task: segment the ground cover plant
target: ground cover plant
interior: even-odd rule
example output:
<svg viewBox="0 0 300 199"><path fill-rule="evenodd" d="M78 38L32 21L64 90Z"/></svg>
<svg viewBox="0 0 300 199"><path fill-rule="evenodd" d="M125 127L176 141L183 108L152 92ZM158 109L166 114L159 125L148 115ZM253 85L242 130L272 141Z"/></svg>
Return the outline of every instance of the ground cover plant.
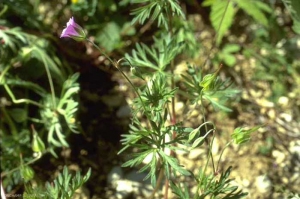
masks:
<svg viewBox="0 0 300 199"><path fill-rule="evenodd" d="M36 1L19 1L1 2L0 22L1 60L0 64L1 104L1 198L72 198L86 187L90 190L89 198L248 198L266 198L273 197L298 198L299 170L299 123L295 122L300 119L299 104L299 38L300 4L296 1L206 0L202 2L170 0L166 1L138 0L126 1L94 1L75 0L70 2ZM121 165L125 169L136 168L135 172L144 174L143 182L150 182L150 192L141 194L135 193L118 193L118 188L107 183L107 173L116 165ZM235 181L244 174L243 168L256 157L270 157L273 172L261 174L256 178L256 196L248 188L250 183ZM204 150L196 156L196 160L188 161L191 154L200 150ZM244 157L236 160L236 166L232 166L232 159L242 155ZM282 148L291 155L283 158ZM122 87L125 91L121 96L115 92L122 92ZM281 175L271 175L279 170ZM118 83L107 83L113 79ZM283 136L287 142L281 142Z"/></svg>

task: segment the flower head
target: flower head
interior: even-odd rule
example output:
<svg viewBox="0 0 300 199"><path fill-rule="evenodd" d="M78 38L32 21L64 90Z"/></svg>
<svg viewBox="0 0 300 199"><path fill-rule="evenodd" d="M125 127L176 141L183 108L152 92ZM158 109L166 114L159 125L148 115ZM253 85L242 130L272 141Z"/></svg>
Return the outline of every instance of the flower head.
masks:
<svg viewBox="0 0 300 199"><path fill-rule="evenodd" d="M63 30L61 35L60 38L64 37L68 37L73 39L77 41L82 41L86 39L86 34L81 26L80 26L75 22L73 17L72 16L67 24L67 27L64 29Z"/></svg>

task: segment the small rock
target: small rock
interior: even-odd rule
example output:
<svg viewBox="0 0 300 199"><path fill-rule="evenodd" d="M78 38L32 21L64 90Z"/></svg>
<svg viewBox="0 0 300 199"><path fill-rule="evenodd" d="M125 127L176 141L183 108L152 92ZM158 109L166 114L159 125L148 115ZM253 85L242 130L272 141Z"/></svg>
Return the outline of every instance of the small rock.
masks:
<svg viewBox="0 0 300 199"><path fill-rule="evenodd" d="M243 179L242 181L242 185L245 187L249 187L250 183L250 181L246 179Z"/></svg>
<svg viewBox="0 0 300 199"><path fill-rule="evenodd" d="M282 106L282 107L286 107L287 106L289 102L289 98L285 96L281 96L280 98L279 96L278 103L278 104Z"/></svg>
<svg viewBox="0 0 300 199"><path fill-rule="evenodd" d="M282 152L278 150L273 150L272 153L272 155L275 159L276 163L280 165L283 161L284 163L285 158L285 154Z"/></svg>
<svg viewBox="0 0 300 199"><path fill-rule="evenodd" d="M116 195L118 199L122 199L126 198L132 193L135 188L139 186L139 183L130 181L128 180L120 180L116 181L116 186L115 188L117 193L116 194Z"/></svg>
<svg viewBox="0 0 300 199"><path fill-rule="evenodd" d="M285 113L281 113L280 116L280 118L284 119L286 122L291 122L293 118L292 115Z"/></svg>
<svg viewBox="0 0 300 199"><path fill-rule="evenodd" d="M121 179L122 179L123 175L123 172L120 166L116 166L114 167L113 167L111 171L109 173L107 177L107 179L108 183L114 186L116 186L117 181Z"/></svg>
<svg viewBox="0 0 300 199"><path fill-rule="evenodd" d="M121 106L118 110L116 114L118 118L123 118L130 117L131 113L131 108L127 105L123 105L125 106Z"/></svg>
<svg viewBox="0 0 300 199"><path fill-rule="evenodd" d="M102 96L101 99L107 106L112 107L116 107L121 106L119 105L123 102L124 98L123 96L119 95L104 95L106 96Z"/></svg>
<svg viewBox="0 0 300 199"><path fill-rule="evenodd" d="M255 182L257 189L260 193L269 193L272 187L272 183L270 179L266 176L265 175L261 175L261 176L256 177L256 181Z"/></svg>
<svg viewBox="0 0 300 199"><path fill-rule="evenodd" d="M205 150L201 148L198 148L191 150L188 156L188 158L192 160L197 159L203 154L205 153Z"/></svg>
<svg viewBox="0 0 300 199"><path fill-rule="evenodd" d="M275 119L276 117L276 113L274 109L270 109L269 111L268 109L267 115L268 115L270 119Z"/></svg>
<svg viewBox="0 0 300 199"><path fill-rule="evenodd" d="M300 140L296 141L291 141L289 148L289 150L291 153L297 155L300 159Z"/></svg>
<svg viewBox="0 0 300 199"><path fill-rule="evenodd" d="M219 152L220 145L218 139L214 139L212 146L212 153L213 155L217 155Z"/></svg>
<svg viewBox="0 0 300 199"><path fill-rule="evenodd" d="M85 187L83 186L81 187L75 191L75 193L72 198L75 199L89 199L90 197L90 193L88 189Z"/></svg>

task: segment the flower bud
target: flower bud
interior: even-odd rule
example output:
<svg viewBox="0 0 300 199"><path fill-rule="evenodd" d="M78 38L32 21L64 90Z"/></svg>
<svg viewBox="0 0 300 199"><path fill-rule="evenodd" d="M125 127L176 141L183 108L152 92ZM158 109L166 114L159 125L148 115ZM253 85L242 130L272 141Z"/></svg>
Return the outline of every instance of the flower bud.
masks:
<svg viewBox="0 0 300 199"><path fill-rule="evenodd" d="M86 34L82 27L75 22L73 17L72 16L67 24L67 27L64 29L63 30L61 35L60 38L64 37L68 37L73 39L77 41L81 41L86 40Z"/></svg>
<svg viewBox="0 0 300 199"><path fill-rule="evenodd" d="M25 183L26 182L30 180L34 177L34 171L31 167L27 166L21 166L20 171L22 178L24 178Z"/></svg>
<svg viewBox="0 0 300 199"><path fill-rule="evenodd" d="M45 146L43 142L39 136L38 135L36 131L32 125L33 133L32 148L33 151L39 153L43 152L45 150Z"/></svg>
<svg viewBox="0 0 300 199"><path fill-rule="evenodd" d="M250 137L251 133L252 133L258 130L261 126L262 125L251 128L247 130L244 128L240 127L236 128L231 136L236 144L241 144L245 143L250 140Z"/></svg>

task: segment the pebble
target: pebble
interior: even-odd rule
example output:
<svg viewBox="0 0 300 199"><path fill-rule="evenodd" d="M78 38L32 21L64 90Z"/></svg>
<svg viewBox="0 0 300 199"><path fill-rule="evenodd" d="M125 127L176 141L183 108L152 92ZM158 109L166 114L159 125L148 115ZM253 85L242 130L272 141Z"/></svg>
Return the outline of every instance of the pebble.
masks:
<svg viewBox="0 0 300 199"><path fill-rule="evenodd" d="M217 155L219 152L220 145L218 139L214 139L212 146L212 153L213 155Z"/></svg>
<svg viewBox="0 0 300 199"><path fill-rule="evenodd" d="M272 183L270 179L266 176L264 175L260 175L262 176L257 176L255 182L257 189L260 193L264 193L265 194L270 192L272 187Z"/></svg>
<svg viewBox="0 0 300 199"><path fill-rule="evenodd" d="M125 106L121 106L116 113L117 117L120 118L126 118L130 117L131 113L131 108L127 105L123 105Z"/></svg>
<svg viewBox="0 0 300 199"><path fill-rule="evenodd" d="M277 164L282 164L280 163L284 162L285 158L285 154L282 152L278 150L273 150L272 153L273 158L274 157Z"/></svg>
<svg viewBox="0 0 300 199"><path fill-rule="evenodd" d="M289 98L285 96L281 96L280 98L279 96L278 103L278 104L282 106L282 107L286 107L287 106L289 102Z"/></svg>
<svg viewBox="0 0 300 199"><path fill-rule="evenodd" d="M188 158L192 160L199 159L202 154L205 154L205 150L202 148L198 148L191 150L188 156Z"/></svg>
<svg viewBox="0 0 300 199"><path fill-rule="evenodd" d="M123 176L123 172L121 167L119 166L114 166L110 172L109 173L107 177L107 179L108 183L114 186L118 180L120 180Z"/></svg>
<svg viewBox="0 0 300 199"><path fill-rule="evenodd" d="M150 179L146 181L142 180L146 177L147 173L140 173L136 170L132 171L125 175L124 175L121 167L120 166L116 166L112 168L107 177L108 183L114 188L116 193L114 194L116 199L123 199L127 198L132 194L139 196L143 195L145 197L149 197L151 194L153 189L151 184L150 183Z"/></svg>
<svg viewBox="0 0 300 199"><path fill-rule="evenodd" d="M282 118L287 122L291 122L293 118L292 115L291 115L287 113L281 113L280 116L280 118Z"/></svg>

